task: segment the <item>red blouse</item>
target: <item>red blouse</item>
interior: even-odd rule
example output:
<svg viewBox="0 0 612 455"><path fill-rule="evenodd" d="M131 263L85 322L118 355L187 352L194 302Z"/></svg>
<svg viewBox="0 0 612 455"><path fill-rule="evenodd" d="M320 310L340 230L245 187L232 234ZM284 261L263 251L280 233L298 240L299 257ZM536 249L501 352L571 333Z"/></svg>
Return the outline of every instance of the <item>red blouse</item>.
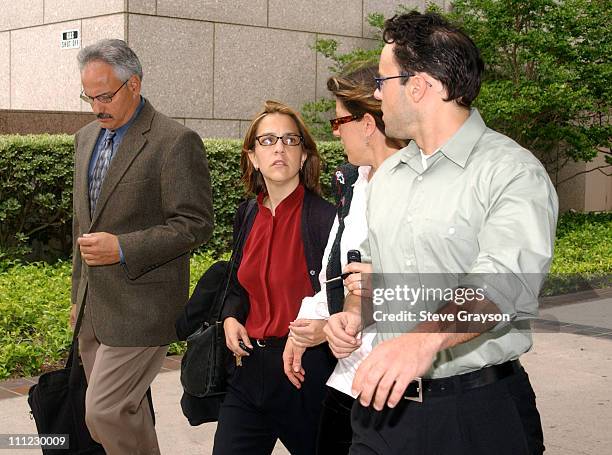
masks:
<svg viewBox="0 0 612 455"><path fill-rule="evenodd" d="M270 210L263 205L263 194L258 194L258 212L249 235L244 246L242 259L238 272L238 280L249 295L250 309L246 323L246 328L250 338L281 337L287 335L289 322L293 321L298 313L303 297L313 295L313 289L310 281L305 257L301 231L301 214L305 189L301 184L277 206L274 217Z"/></svg>

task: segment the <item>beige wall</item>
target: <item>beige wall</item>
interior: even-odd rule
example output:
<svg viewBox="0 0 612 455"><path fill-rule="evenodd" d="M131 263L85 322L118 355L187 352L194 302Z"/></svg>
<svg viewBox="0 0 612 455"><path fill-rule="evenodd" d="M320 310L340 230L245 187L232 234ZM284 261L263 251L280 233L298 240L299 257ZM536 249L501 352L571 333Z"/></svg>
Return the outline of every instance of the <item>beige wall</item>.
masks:
<svg viewBox="0 0 612 455"><path fill-rule="evenodd" d="M159 110L193 128L203 135L240 137L248 121L267 98L279 99L299 109L306 102L328 95L325 85L331 63L311 48L318 38L337 38L342 52L358 47L373 48L377 43L367 22L369 12L393 13L400 2L396 0L108 0L39 0L24 2L0 0L0 109L29 111L33 110L89 112L89 106L78 98L81 87L76 62L77 49L60 49L60 33L69 29L81 30L81 48L102 38L124 38L135 50L142 61L144 71L143 92ZM423 9L424 0L409 0L403 3Z"/></svg>
<svg viewBox="0 0 612 455"><path fill-rule="evenodd" d="M550 176L556 187L560 203L560 211L574 210L587 212L594 211L612 211L612 166L608 166L605 160L604 154L600 154L590 163L578 162L580 163L570 162L560 169L558 173Z"/></svg>
<svg viewBox="0 0 612 455"><path fill-rule="evenodd" d="M10 91L11 87L10 80L10 32L0 32L0 108L4 106L10 106Z"/></svg>
<svg viewBox="0 0 612 455"><path fill-rule="evenodd" d="M252 116L267 98L282 100L299 109L304 103L328 95L326 84L331 62L311 49L317 38L333 38L340 42L339 51L345 52L357 47L372 48L378 44L367 21L368 13L379 12L388 17L402 4L423 10L429 0L208 0L0 0L0 111L0 134L4 125L19 126L32 111L51 111L47 120L36 117L37 125L48 125L56 119L59 125L84 116L62 117L61 112L88 113L91 108L78 98L81 87L76 61L78 49L60 50L60 32L75 28L81 31L81 48L105 37L126 39L140 57L144 70L143 93L161 111L175 118L205 137L242 137ZM580 175L558 187L562 210L612 210L612 178L595 171ZM603 157L592 163L570 164L552 179L560 181L569 176L603 164ZM450 0L436 0L437 5L449 9Z"/></svg>
<svg viewBox="0 0 612 455"><path fill-rule="evenodd" d="M585 169L586 163L578 163L570 162L559 170L559 172L550 176L556 187L559 199L559 205L560 211L564 212L571 209L579 211L585 211L585 195L587 174L582 173Z"/></svg>
<svg viewBox="0 0 612 455"><path fill-rule="evenodd" d="M586 164L586 169L591 171L585 180L585 211L603 211L612 209L612 165L599 170L594 169L606 166L604 155L600 154L593 162Z"/></svg>
<svg viewBox="0 0 612 455"><path fill-rule="evenodd" d="M58 40L49 40L49 36L59 37L63 30L80 27L80 21L71 21L59 24L53 24L21 29L10 32L11 42L10 84L11 90L11 108L23 109L58 110L77 111L80 107L79 92L80 83L79 72L74 70L78 49L60 50Z"/></svg>

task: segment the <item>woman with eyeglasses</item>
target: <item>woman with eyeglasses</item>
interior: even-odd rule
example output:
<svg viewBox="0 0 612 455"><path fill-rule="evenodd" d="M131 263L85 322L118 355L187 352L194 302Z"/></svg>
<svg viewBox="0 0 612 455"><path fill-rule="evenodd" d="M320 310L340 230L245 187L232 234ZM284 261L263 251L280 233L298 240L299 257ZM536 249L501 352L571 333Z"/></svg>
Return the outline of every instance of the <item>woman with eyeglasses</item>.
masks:
<svg viewBox="0 0 612 455"><path fill-rule="evenodd" d="M324 330L329 315L342 311L346 292L361 293L361 273L371 272L370 264L351 263L347 267L347 251L358 248L367 237L366 204L366 186L384 160L406 145L405 141L385 137L380 101L373 97L376 86L377 68L373 66L359 69L348 74L330 78L327 83L328 90L336 97L336 117L330 121L334 135L340 138L350 163L355 166L344 165L334 174L334 184L338 201L338 212L325 249L322 270L319 276L321 289L315 296L304 298L298 318L290 324L290 336L283 355L285 374L298 389L304 385L303 378L308 378L310 373L300 356L326 340ZM360 347L349 356L339 360L327 383L327 390L320 422L316 454L345 454L349 452L352 436L350 413L354 398L351 391L352 381L360 363L371 350L375 333L371 327L362 331ZM343 281L337 278L344 272L353 272Z"/></svg>
<svg viewBox="0 0 612 455"><path fill-rule="evenodd" d="M322 401L325 393L325 381L333 369L335 361L326 344L307 350L302 360L308 371L308 377L302 376L303 386L298 391L286 378L283 371L282 353L287 339L289 323L296 318L303 298L319 291L318 276L325 246L335 213L335 208L320 196L320 158L314 141L299 115L285 104L268 100L248 129L243 143L241 159L242 178L248 193L256 194L256 207L245 216L249 203L245 202L238 209L234 225L234 237L245 224L246 238L243 249L239 252L222 315L227 347L233 352L235 361L229 376L227 393L220 411L213 451L214 455L237 454L270 454L279 438L292 454L313 455Z"/></svg>

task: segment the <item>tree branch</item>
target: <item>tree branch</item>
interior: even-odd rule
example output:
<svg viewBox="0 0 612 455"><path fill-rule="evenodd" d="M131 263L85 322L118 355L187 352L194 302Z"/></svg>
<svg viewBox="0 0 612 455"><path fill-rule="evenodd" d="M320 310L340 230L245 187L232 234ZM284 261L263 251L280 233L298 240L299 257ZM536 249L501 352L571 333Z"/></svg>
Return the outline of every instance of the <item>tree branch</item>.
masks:
<svg viewBox="0 0 612 455"><path fill-rule="evenodd" d="M557 185L561 185L561 184L574 178L580 175L589 173L595 171L599 171L605 175L608 176L612 176L612 173L607 173L601 169L604 169L612 167L612 165L605 165L603 166L599 166L595 168L592 169L579 172L569 177L558 182L557 181Z"/></svg>

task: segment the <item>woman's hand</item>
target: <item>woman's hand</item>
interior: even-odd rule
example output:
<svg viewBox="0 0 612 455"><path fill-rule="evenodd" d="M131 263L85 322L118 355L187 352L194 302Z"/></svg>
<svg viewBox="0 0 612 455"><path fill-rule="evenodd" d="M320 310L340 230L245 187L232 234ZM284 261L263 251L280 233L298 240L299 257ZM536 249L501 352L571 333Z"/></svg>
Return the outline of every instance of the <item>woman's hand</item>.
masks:
<svg viewBox="0 0 612 455"><path fill-rule="evenodd" d="M249 353L241 348L239 344L242 341L248 348L253 349L253 347L248 336L246 329L236 318L229 317L224 320L223 325L227 348L238 356L249 356Z"/></svg>
<svg viewBox="0 0 612 455"><path fill-rule="evenodd" d="M283 359L283 365L284 371L289 380L297 389L301 389L301 384L304 380L305 371L302 366L301 360L306 348L304 348L297 346L293 343L292 338L288 338L282 357Z"/></svg>
<svg viewBox="0 0 612 455"><path fill-rule="evenodd" d="M312 347L320 344L325 341L325 334L323 330L327 322L326 320L310 319L298 319L289 323L290 337L293 341L295 345L304 348Z"/></svg>
<svg viewBox="0 0 612 455"><path fill-rule="evenodd" d="M346 265L343 270L343 273L350 273L343 282L349 292L357 296L367 297L371 296L371 281L372 265L369 263L362 263L354 262Z"/></svg>

